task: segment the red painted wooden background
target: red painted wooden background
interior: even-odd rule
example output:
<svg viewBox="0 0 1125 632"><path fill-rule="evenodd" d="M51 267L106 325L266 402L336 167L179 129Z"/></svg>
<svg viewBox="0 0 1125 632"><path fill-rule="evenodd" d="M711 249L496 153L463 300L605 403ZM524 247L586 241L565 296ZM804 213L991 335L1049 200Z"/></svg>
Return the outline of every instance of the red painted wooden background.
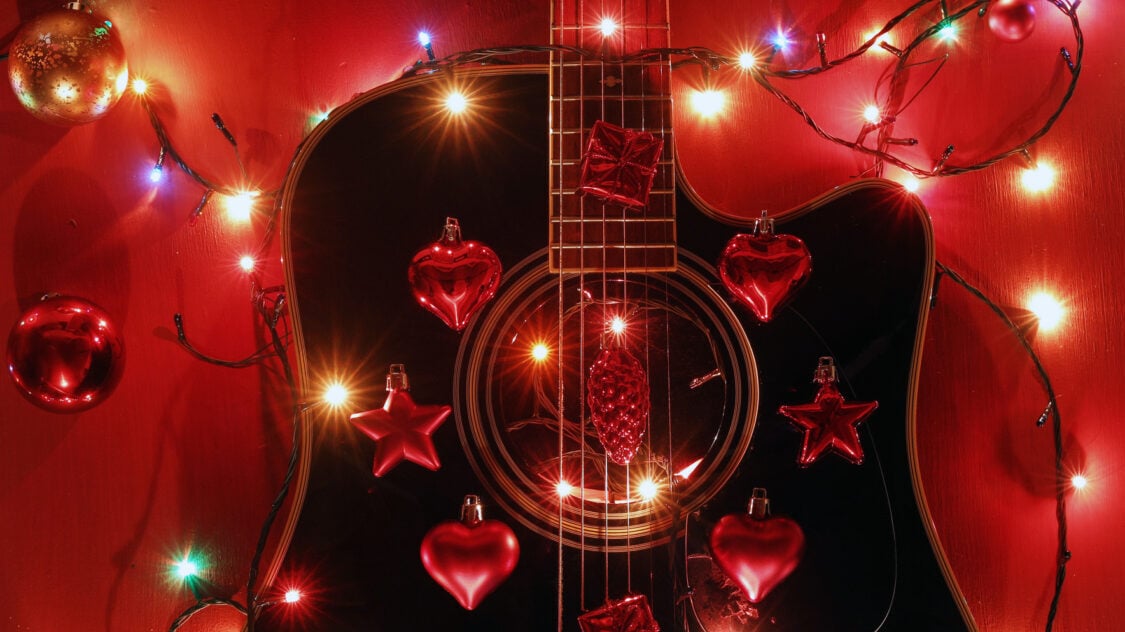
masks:
<svg viewBox="0 0 1125 632"><path fill-rule="evenodd" d="M213 209L193 228L185 221L203 191L178 173L157 188L146 177L159 148L142 107L129 95L102 121L71 129L49 127L26 114L7 88L0 93L0 332L5 334L37 293L60 292L87 297L109 310L125 334L128 358L124 381L107 403L79 415L51 415L26 403L4 377L0 397L0 629L163 630L193 598L167 574L168 563L189 548L207 553L214 583L236 591L288 454L288 423L281 386L274 371L221 369L191 359L173 342L172 313L183 312L190 337L207 353L241 358L264 342L236 258L259 241L263 226L232 227ZM1055 382L1064 421L1067 467L1087 474L1091 486L1069 497L1071 561L1057 630L1109 630L1125 625L1118 608L1125 525L1123 391L1115 385L1125 341L1119 324L1125 305L1118 297L1125 260L1117 243L1125 236L1121 67L1125 57L1117 38L1125 6L1106 0L1086 0L1080 7L1088 55L1077 95L1052 132L1030 152L1060 173L1054 189L1031 195L1018 185L1023 161L1013 159L976 174L923 182L919 193L934 218L938 257L1006 306L1019 306L1038 288L1062 298L1068 313L1059 330L1037 333L1034 343ZM208 118L219 111L239 141L252 186L277 188L313 114L394 78L422 54L414 39L419 28L431 31L439 54L487 46L547 42L547 3L442 1L277 3L154 0L146 3L97 2L123 35L133 72L153 82L153 99L181 153L210 178L237 186L243 179L228 147ZM1046 400L1028 361L989 311L951 283L943 283L927 337L918 415L923 481L940 536L980 629L1002 631L1041 628L1053 588L1056 549L1051 431L1034 427ZM949 45L950 61L899 123L923 141L910 155L923 164L953 142L957 161L1017 142L1049 113L1067 77L1057 48L1073 46L1067 23L1048 1L1037 0L1038 28L1025 43L1000 43L980 20ZM722 116L703 124L681 108L677 121L682 166L696 192L719 208L745 215L792 206L865 169L861 160L816 138L790 111L749 83L716 73L733 102ZM733 51L779 26L792 27L797 45L785 60L801 67L815 62L814 34L824 31L830 56L847 51L909 3L901 1L672 2L673 43ZM859 113L889 55L874 52L868 60L792 87L813 114L846 137L858 131ZM0 7L0 32L8 33L54 3L23 0ZM237 618L215 611L191 629L238 630ZM697 69L686 69L675 78L678 98L703 81ZM260 273L267 284L283 278L277 261ZM317 578L325 599L331 599L331 578Z"/></svg>

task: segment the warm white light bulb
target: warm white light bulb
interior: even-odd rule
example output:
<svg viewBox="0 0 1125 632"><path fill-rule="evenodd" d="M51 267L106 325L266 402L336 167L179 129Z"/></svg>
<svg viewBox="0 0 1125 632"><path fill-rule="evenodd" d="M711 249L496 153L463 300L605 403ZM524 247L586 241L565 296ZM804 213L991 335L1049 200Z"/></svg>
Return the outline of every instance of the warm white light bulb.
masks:
<svg viewBox="0 0 1125 632"><path fill-rule="evenodd" d="M625 320L619 316L614 316L610 323L610 330L615 334L619 335L625 332L626 326Z"/></svg>
<svg viewBox="0 0 1125 632"><path fill-rule="evenodd" d="M243 255L239 260L239 264L242 269L247 272L251 272L255 266L255 261L252 256L247 255Z"/></svg>
<svg viewBox="0 0 1125 632"><path fill-rule="evenodd" d="M460 114L467 110L468 105L468 101L462 93L457 91L453 91L446 97L445 106L452 114Z"/></svg>
<svg viewBox="0 0 1125 632"><path fill-rule="evenodd" d="M563 498L567 497L571 495L574 489L572 485L568 481L560 480L556 486L556 491L559 497Z"/></svg>
<svg viewBox="0 0 1125 632"><path fill-rule="evenodd" d="M1079 490L1084 489L1088 483L1088 479L1084 475L1080 474L1076 474L1071 477L1071 484L1075 490Z"/></svg>
<svg viewBox="0 0 1125 632"><path fill-rule="evenodd" d="M691 95L691 104L696 113L705 118L713 116L721 112L725 104L725 96L723 92L708 89L701 91L693 91Z"/></svg>
<svg viewBox="0 0 1125 632"><path fill-rule="evenodd" d="M259 196L258 192L247 191L243 191L232 195L224 196L224 204L229 218L235 221L245 222L250 220L255 200Z"/></svg>
<svg viewBox="0 0 1125 632"><path fill-rule="evenodd" d="M607 17L602 19L599 25L599 28L604 37L608 37L612 35L616 32L618 27L616 22L612 19Z"/></svg>
<svg viewBox="0 0 1125 632"><path fill-rule="evenodd" d="M537 361L543 361L549 356L549 349L545 343L537 343L532 347L531 354L533 359Z"/></svg>
<svg viewBox="0 0 1125 632"><path fill-rule="evenodd" d="M870 123L876 123L880 121L881 117L881 112L878 106L874 105L867 105L863 111L863 117Z"/></svg>
<svg viewBox="0 0 1125 632"><path fill-rule="evenodd" d="M1024 188L1031 192L1041 192L1047 190L1053 185L1056 174L1055 170L1049 165L1044 163L1039 163L1034 167L1029 169L1025 169L1021 177Z"/></svg>
<svg viewBox="0 0 1125 632"><path fill-rule="evenodd" d="M323 398L325 402L334 407L339 407L346 403L348 399L348 389L340 383L333 383L326 388L324 392Z"/></svg>
<svg viewBox="0 0 1125 632"><path fill-rule="evenodd" d="M637 489L642 499L647 501L652 500L657 496L658 492L657 484L652 480L646 478L640 482Z"/></svg>
<svg viewBox="0 0 1125 632"><path fill-rule="evenodd" d="M944 41L956 40L957 34L957 28L951 23L942 27L938 32L938 36Z"/></svg>
<svg viewBox="0 0 1125 632"><path fill-rule="evenodd" d="M749 52L741 52L738 57L738 64L741 69L748 70L753 68L757 65L757 60L753 53Z"/></svg>
<svg viewBox="0 0 1125 632"><path fill-rule="evenodd" d="M285 592L284 597L285 603L290 603L290 604L299 602L302 596L301 592L296 589L290 589Z"/></svg>
<svg viewBox="0 0 1125 632"><path fill-rule="evenodd" d="M1065 314L1065 310L1062 305L1055 297L1048 293L1044 292L1039 292L1031 296L1026 307L1035 314L1038 320L1039 329L1042 331L1050 331L1057 327L1062 321Z"/></svg>
<svg viewBox="0 0 1125 632"><path fill-rule="evenodd" d="M145 93L147 91L148 85L146 81L142 79L138 78L133 80L131 85L133 92L140 95Z"/></svg>
<svg viewBox="0 0 1125 632"><path fill-rule="evenodd" d="M906 175L902 181L902 185L907 192L916 193L920 187L920 180L912 175Z"/></svg>

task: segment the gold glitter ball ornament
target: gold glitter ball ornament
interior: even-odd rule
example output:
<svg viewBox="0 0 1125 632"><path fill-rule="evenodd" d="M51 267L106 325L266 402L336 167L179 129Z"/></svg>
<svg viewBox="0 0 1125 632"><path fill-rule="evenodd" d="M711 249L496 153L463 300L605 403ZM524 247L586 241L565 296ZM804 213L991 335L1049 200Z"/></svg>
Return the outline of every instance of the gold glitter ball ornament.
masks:
<svg viewBox="0 0 1125 632"><path fill-rule="evenodd" d="M61 125L75 125L88 123L104 116L121 97L128 85L128 71L124 48L111 22L96 14L88 12L81 4L72 2L64 7L37 16L22 26L10 45L9 76L12 87L19 101L32 115L46 122Z"/></svg>

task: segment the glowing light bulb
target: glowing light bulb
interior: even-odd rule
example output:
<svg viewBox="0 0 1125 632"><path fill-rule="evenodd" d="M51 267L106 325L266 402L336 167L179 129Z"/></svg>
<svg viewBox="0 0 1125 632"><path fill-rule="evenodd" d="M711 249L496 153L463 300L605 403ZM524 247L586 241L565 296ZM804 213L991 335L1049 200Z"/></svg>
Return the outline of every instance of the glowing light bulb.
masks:
<svg viewBox="0 0 1125 632"><path fill-rule="evenodd" d="M954 41L957 37L957 31L956 26L951 23L946 23L938 32L938 37L944 41Z"/></svg>
<svg viewBox="0 0 1125 632"><path fill-rule="evenodd" d="M431 45L431 38L429 34L425 31L421 31L417 33L417 38L420 45L424 47Z"/></svg>
<svg viewBox="0 0 1125 632"><path fill-rule="evenodd" d="M468 108L468 102L465 96L461 93L457 91L453 91L447 95L445 102L445 106L452 114L461 114Z"/></svg>
<svg viewBox="0 0 1125 632"><path fill-rule="evenodd" d="M691 104L696 113L705 118L713 116L721 112L725 103L725 97L723 92L708 89L703 91L693 91L691 97Z"/></svg>
<svg viewBox="0 0 1125 632"><path fill-rule="evenodd" d="M224 196L224 204L229 218L235 221L245 222L250 220L255 200L258 197L259 193L255 191L244 191L231 195Z"/></svg>
<svg viewBox="0 0 1125 632"><path fill-rule="evenodd" d="M599 24L599 28L604 37L608 37L614 34L617 30L618 26L616 22L611 18L606 17L602 19Z"/></svg>
<svg viewBox="0 0 1125 632"><path fill-rule="evenodd" d="M347 402L349 394L347 388L343 385L337 382L329 385L325 390L323 396L323 400L332 407L338 407L343 405Z"/></svg>
<svg viewBox="0 0 1125 632"><path fill-rule="evenodd" d="M143 79L137 78L132 81L131 85L133 92L139 95L142 95L146 93L148 86L147 82Z"/></svg>
<svg viewBox="0 0 1125 632"><path fill-rule="evenodd" d="M162 181L163 177L163 169L161 164L156 164L158 165L153 166L148 175L149 181L153 183L158 183Z"/></svg>
<svg viewBox="0 0 1125 632"><path fill-rule="evenodd" d="M658 494L658 485L651 479L646 478L640 482L637 489L639 494L643 500L649 501L654 499Z"/></svg>
<svg viewBox="0 0 1125 632"><path fill-rule="evenodd" d="M1080 474L1075 474L1070 479L1072 487L1077 490L1081 490L1085 488L1088 483L1088 479L1084 475Z"/></svg>
<svg viewBox="0 0 1125 632"><path fill-rule="evenodd" d="M300 590L296 589L290 589L285 592L284 597L284 602L291 604L299 602L302 598L302 594Z"/></svg>
<svg viewBox="0 0 1125 632"><path fill-rule="evenodd" d="M741 52L738 57L738 64L741 69L748 70L753 68L757 65L757 60L753 53L749 52Z"/></svg>
<svg viewBox="0 0 1125 632"><path fill-rule="evenodd" d="M532 358L537 361L544 361L549 356L549 349L547 345L543 343L537 343L533 345L531 352Z"/></svg>
<svg viewBox="0 0 1125 632"><path fill-rule="evenodd" d="M908 175L903 178L901 183L905 190L911 193L917 193L920 187L920 180L912 175Z"/></svg>
<svg viewBox="0 0 1125 632"><path fill-rule="evenodd" d="M615 334L619 335L625 332L626 326L625 320L619 316L615 316L611 319L610 326L610 330Z"/></svg>
<svg viewBox="0 0 1125 632"><path fill-rule="evenodd" d="M316 125L324 122L328 120L331 113L327 110L317 112L310 116L310 120L313 125Z"/></svg>
<svg viewBox="0 0 1125 632"><path fill-rule="evenodd" d="M870 123L876 123L880 121L882 117L879 107L875 105L867 105L863 111L863 117Z"/></svg>
<svg viewBox="0 0 1125 632"><path fill-rule="evenodd" d="M243 255L239 260L239 264L242 269L247 272L251 272L255 266L255 262L254 258L248 255Z"/></svg>
<svg viewBox="0 0 1125 632"><path fill-rule="evenodd" d="M1021 177L1022 183L1025 189L1031 192L1041 192L1047 190L1053 185L1056 174L1055 170L1049 165L1044 163L1039 163L1033 168L1025 169Z"/></svg>
<svg viewBox="0 0 1125 632"><path fill-rule="evenodd" d="M556 486L556 492L560 498L564 498L570 496L573 492L574 488L569 482L564 480L560 480Z"/></svg>
<svg viewBox="0 0 1125 632"><path fill-rule="evenodd" d="M864 35L864 41L868 41L874 38L876 38L871 48L882 50L881 44L888 41L887 40L888 33L884 33L878 36L878 30L874 30Z"/></svg>
<svg viewBox="0 0 1125 632"><path fill-rule="evenodd" d="M178 578L187 579L195 576L199 571L198 564L189 558L186 558L173 564L173 569Z"/></svg>
<svg viewBox="0 0 1125 632"><path fill-rule="evenodd" d="M1049 293L1043 292L1038 292L1029 299L1026 307L1035 314L1038 321L1039 329L1043 331L1049 331L1055 329L1061 322L1065 314L1065 310L1059 301Z"/></svg>
<svg viewBox="0 0 1125 632"><path fill-rule="evenodd" d="M780 28L779 27L770 39L773 46L778 50L783 51L787 49L791 43L785 31Z"/></svg>

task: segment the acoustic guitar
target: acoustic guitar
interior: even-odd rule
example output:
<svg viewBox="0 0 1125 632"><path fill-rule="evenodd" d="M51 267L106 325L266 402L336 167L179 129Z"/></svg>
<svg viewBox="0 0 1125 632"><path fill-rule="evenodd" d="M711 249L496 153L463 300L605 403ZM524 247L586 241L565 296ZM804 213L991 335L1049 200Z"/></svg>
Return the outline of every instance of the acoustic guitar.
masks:
<svg viewBox="0 0 1125 632"><path fill-rule="evenodd" d="M722 286L714 266L729 238L750 231L759 208L735 218L710 210L678 176L671 113L671 60L655 50L669 47L667 4L625 1L608 17L593 5L556 2L552 8L552 51L549 65L478 64L443 67L380 86L335 111L299 149L283 194L283 231L302 382L311 398L326 377L343 374L359 387L347 413L379 408L389 365L404 364L414 402L452 407L453 415L431 435L441 464L434 472L406 460L376 478L371 472L375 443L349 425L346 414L319 407L309 410L301 511L281 577L309 577L312 614L301 630L578 630L577 617L630 594L644 594L662 630L953 630L974 628L930 523L916 467L914 402L934 264L929 218L916 198L886 180L856 180L794 209L770 211L778 231L803 239L814 261L810 280L767 322L760 322ZM463 496L480 495L487 516L513 527L522 553L513 574L472 610L465 610L428 575L418 556L423 534L443 520L456 519ZM745 512L753 488L767 488L774 512L793 519L805 533L804 555L793 573L750 609L721 581L708 549L708 533L720 516ZM448 217L457 218L463 238L490 246L504 266L498 291L456 331L417 302L407 276L413 257L441 236ZM599 349L621 344L644 366L651 405L644 436L627 466L607 458L591 418L585 383ZM804 467L797 462L803 435L777 409L814 399L813 373L821 356L834 358L845 398L879 403L859 429L865 459L858 465L830 453ZM582 191L591 128L599 121L653 139L662 149L643 208ZM467 111L453 115L442 106L451 90L465 95ZM605 16L621 26L607 36L601 29ZM615 321L625 342L610 342Z"/></svg>

